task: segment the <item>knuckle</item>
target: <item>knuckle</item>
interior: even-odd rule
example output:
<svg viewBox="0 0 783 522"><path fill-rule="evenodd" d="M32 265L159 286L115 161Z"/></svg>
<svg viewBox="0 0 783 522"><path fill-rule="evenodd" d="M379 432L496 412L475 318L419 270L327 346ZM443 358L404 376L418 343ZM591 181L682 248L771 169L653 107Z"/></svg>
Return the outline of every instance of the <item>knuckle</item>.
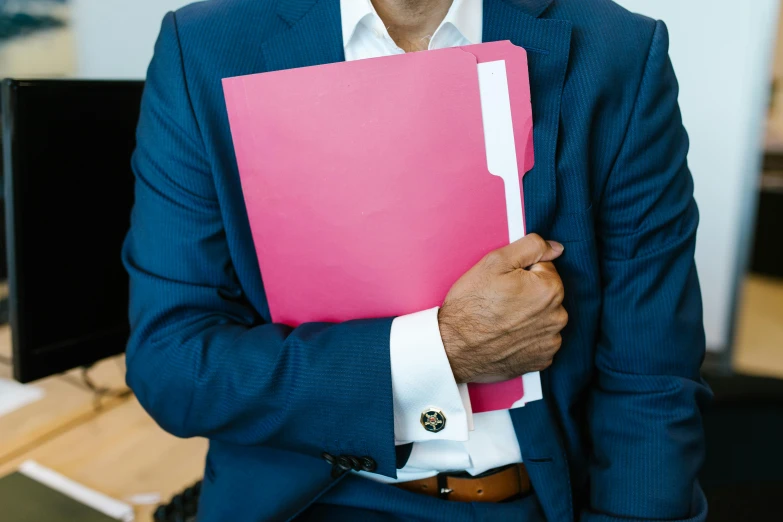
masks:
<svg viewBox="0 0 783 522"><path fill-rule="evenodd" d="M565 290L564 285L561 279L558 276L553 283L554 301L559 305L563 301L565 294Z"/></svg>
<svg viewBox="0 0 783 522"><path fill-rule="evenodd" d="M545 251L548 247L549 246L547 242L539 235L535 233L531 235L531 239L534 243L540 250Z"/></svg>
<svg viewBox="0 0 783 522"><path fill-rule="evenodd" d="M563 343L563 337L558 333L551 336L546 343L546 345L541 355L550 358L554 357L559 350Z"/></svg>
<svg viewBox="0 0 783 522"><path fill-rule="evenodd" d="M562 303L565 293L564 285L559 277L555 277L547 280L546 291L546 297L551 304L558 306Z"/></svg>
<svg viewBox="0 0 783 522"><path fill-rule="evenodd" d="M556 324L559 328L560 331L567 326L569 318L568 312L561 306L556 313L555 320Z"/></svg>
<svg viewBox="0 0 783 522"><path fill-rule="evenodd" d="M539 363L535 365L535 370L533 371L541 371L545 370L551 366L553 362L553 358L549 358L539 362Z"/></svg>

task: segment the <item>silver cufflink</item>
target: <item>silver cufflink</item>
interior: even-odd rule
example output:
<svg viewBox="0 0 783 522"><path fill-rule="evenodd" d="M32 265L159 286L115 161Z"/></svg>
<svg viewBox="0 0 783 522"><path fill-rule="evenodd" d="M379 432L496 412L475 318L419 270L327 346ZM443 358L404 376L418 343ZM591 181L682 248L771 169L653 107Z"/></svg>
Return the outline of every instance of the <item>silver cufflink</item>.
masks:
<svg viewBox="0 0 783 522"><path fill-rule="evenodd" d="M420 421L425 430L435 433L442 431L445 427L446 423L446 417L442 410L436 409L428 409L421 413Z"/></svg>

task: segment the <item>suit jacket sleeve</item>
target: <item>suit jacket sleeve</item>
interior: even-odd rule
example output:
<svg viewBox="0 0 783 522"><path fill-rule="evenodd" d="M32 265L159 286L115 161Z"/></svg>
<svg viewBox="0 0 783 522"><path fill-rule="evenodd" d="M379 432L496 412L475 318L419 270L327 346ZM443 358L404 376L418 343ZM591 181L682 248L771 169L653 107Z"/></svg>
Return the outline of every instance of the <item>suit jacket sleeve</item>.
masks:
<svg viewBox="0 0 783 522"><path fill-rule="evenodd" d="M132 333L127 350L128 381L141 403L160 425L179 437L202 436L241 446L262 444L320 457L322 452L371 457L378 463L377 473L395 477L396 462L389 351L391 319L363 320L337 324L306 324L294 329L282 325L265 323L244 297L229 255L231 249L252 248L252 244L228 244L215 185L199 127L191 105L174 13L165 18L148 73L133 160L136 181L135 204L123 256L131 281L130 317Z"/></svg>
<svg viewBox="0 0 783 522"><path fill-rule="evenodd" d="M589 397L588 420L593 453L590 468L590 509L582 515L584 521L704 519L706 506L696 478L704 457L704 436L700 410L711 394L699 375L705 347L700 290L694 260L698 212L693 196L693 181L687 165L688 140L678 106L678 86L668 54L668 35L664 23L656 23L644 72L621 148L604 187L598 214L598 231L604 292L599 341L596 355L597 377Z"/></svg>

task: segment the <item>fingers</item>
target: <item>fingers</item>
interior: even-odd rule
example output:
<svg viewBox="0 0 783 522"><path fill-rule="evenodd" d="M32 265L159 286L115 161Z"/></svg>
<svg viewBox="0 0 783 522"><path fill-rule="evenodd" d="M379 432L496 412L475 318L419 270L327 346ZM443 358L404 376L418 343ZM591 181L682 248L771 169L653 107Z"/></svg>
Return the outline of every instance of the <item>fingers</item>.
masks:
<svg viewBox="0 0 783 522"><path fill-rule="evenodd" d="M523 238L503 248L496 251L497 257L501 258L506 267L510 269L524 269L542 261L546 262L551 261L557 258L562 254L564 249L563 245L554 241L546 241L537 234L529 234Z"/></svg>
<svg viewBox="0 0 783 522"><path fill-rule="evenodd" d="M551 248L544 254L540 260L545 262L552 261L556 259L561 256L564 251L564 245L556 241L548 240L547 242Z"/></svg>
<svg viewBox="0 0 783 522"><path fill-rule="evenodd" d="M546 273L550 274L559 275L553 263L551 262L539 262L529 267L529 272Z"/></svg>
<svg viewBox="0 0 783 522"><path fill-rule="evenodd" d="M528 272L521 272L522 276L536 274L532 277L537 277L541 284L535 287L538 295L542 297L547 304L554 305L559 305L563 302L564 296L564 284L552 262L542 262L531 266Z"/></svg>

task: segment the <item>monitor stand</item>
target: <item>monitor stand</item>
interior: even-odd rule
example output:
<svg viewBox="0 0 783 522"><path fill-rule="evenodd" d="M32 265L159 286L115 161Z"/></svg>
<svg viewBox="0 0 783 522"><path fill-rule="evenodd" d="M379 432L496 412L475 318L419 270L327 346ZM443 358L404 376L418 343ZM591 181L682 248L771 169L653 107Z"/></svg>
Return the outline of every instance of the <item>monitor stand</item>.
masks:
<svg viewBox="0 0 783 522"><path fill-rule="evenodd" d="M4 297L0 299L0 325L4 325L9 323L9 297Z"/></svg>

